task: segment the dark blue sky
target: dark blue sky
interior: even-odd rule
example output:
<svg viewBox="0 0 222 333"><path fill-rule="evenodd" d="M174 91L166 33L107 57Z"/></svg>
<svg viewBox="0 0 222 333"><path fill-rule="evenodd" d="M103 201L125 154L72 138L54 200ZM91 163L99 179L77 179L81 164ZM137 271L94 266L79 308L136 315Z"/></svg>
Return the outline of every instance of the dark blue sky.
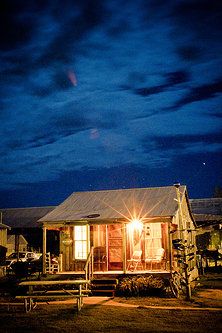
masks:
<svg viewBox="0 0 222 333"><path fill-rule="evenodd" d="M176 1L158 0L96 1L84 0L74 1L38 0L34 1L20 0L2 0L0 4L0 134L0 208L53 205L58 204L74 191L172 185L176 180L187 186L190 198L212 197L214 187L222 184L222 108L222 45L221 41L222 23L222 2L214 0L180 0Z"/></svg>

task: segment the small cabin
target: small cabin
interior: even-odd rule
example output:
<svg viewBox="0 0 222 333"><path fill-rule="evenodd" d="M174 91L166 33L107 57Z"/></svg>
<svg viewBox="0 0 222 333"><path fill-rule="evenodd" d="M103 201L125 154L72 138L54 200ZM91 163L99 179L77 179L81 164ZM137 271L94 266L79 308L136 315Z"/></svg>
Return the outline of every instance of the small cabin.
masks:
<svg viewBox="0 0 222 333"><path fill-rule="evenodd" d="M0 223L0 246L7 247L7 233L9 229L10 231L10 227L2 223Z"/></svg>
<svg viewBox="0 0 222 333"><path fill-rule="evenodd" d="M8 247L7 253L15 252L15 247L18 247L22 252L25 247L27 251L28 250L34 250L39 251L42 246L42 229L37 222L40 218L44 216L55 208L54 206L50 206L46 207L37 207L15 208L8 208L0 209L0 213L2 217L2 221L9 226L10 232L8 232L8 242L6 235L5 242L5 246ZM47 241L51 243L51 240L49 236ZM0 228L1 231L1 225ZM17 243L17 245L14 244Z"/></svg>
<svg viewBox="0 0 222 333"><path fill-rule="evenodd" d="M15 252L17 251L16 246L16 241L18 244L18 251L23 252L29 251L28 250L28 243L24 236L22 235L8 235L7 238L7 255L9 255L13 252Z"/></svg>
<svg viewBox="0 0 222 333"><path fill-rule="evenodd" d="M3 267L1 267L1 265L4 265L6 257L7 247L7 233L10 228L9 226L4 224L1 221L0 223L0 276L2 276L4 271ZM0 212L1 219L2 221L2 216Z"/></svg>
<svg viewBox="0 0 222 333"><path fill-rule="evenodd" d="M195 249L195 223L191 213L186 187L182 186L165 186L167 187L126 189L83 192L76 192L69 196L65 201L39 220L43 228L43 258L46 258L47 248L47 232L53 230L59 232L60 272L83 272L86 268L86 264L90 262L94 273L108 274L153 273L169 273L179 265L178 250L173 247L173 240L185 242L188 248L192 248L193 255L189 261L189 268L192 275L196 276ZM43 259L43 270L47 267Z"/></svg>

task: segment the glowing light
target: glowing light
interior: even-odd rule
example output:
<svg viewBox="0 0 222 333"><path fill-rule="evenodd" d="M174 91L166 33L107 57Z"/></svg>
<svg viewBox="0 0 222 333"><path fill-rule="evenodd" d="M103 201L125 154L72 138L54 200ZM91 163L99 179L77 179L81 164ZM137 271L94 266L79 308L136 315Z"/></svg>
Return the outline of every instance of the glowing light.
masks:
<svg viewBox="0 0 222 333"><path fill-rule="evenodd" d="M63 245L68 246L72 245L73 241L71 238L67 238L62 241Z"/></svg>
<svg viewBox="0 0 222 333"><path fill-rule="evenodd" d="M138 230L142 230L143 228L143 224L141 220L134 218L136 219L132 219L131 222L131 227L134 229Z"/></svg>

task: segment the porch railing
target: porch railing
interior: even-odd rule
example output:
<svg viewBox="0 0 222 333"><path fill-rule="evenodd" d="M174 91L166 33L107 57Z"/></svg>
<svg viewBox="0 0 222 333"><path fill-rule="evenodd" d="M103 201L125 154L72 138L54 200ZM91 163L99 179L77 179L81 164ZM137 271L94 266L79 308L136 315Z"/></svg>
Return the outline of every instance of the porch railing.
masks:
<svg viewBox="0 0 222 333"><path fill-rule="evenodd" d="M91 247L90 251L87 257L86 263L84 268L85 274L85 278L86 280L90 280L93 279L93 263L94 257L93 255L94 251L94 247Z"/></svg>

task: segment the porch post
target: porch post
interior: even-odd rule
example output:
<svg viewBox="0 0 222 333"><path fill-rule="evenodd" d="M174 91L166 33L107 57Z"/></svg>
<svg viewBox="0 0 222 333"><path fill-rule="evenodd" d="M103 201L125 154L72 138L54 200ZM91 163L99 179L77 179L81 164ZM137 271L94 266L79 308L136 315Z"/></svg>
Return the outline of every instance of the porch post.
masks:
<svg viewBox="0 0 222 333"><path fill-rule="evenodd" d="M174 185L176 189L176 193L178 206L178 211L179 217L178 221L179 227L179 237L183 239L183 228L184 230L183 223L183 217L181 204L180 191L180 185L179 183Z"/></svg>
<svg viewBox="0 0 222 333"><path fill-rule="evenodd" d="M126 273L127 266L126 263L126 224L124 223L122 224L123 228L123 235L122 239L123 245L122 243L123 255L123 272Z"/></svg>
<svg viewBox="0 0 222 333"><path fill-rule="evenodd" d="M170 273L172 273L172 265L173 261L172 254L173 256L172 249L172 236L170 230L171 232L171 222L168 222L168 241L169 257L169 263Z"/></svg>
<svg viewBox="0 0 222 333"><path fill-rule="evenodd" d="M46 243L47 229L44 225L43 227L43 274L46 274Z"/></svg>
<svg viewBox="0 0 222 333"><path fill-rule="evenodd" d="M186 284L186 296L187 300L191 301L191 293L190 276L188 271L189 267L188 269L187 248L187 235L185 235L186 237L186 239L184 239L184 232L187 232L186 227L184 227L183 223L183 219L182 204L180 196L180 192L179 187L180 189L180 184L178 183L179 184L175 184L177 196L178 205L179 215L180 236L181 239L182 237L182 243L185 244L184 249L184 264L183 262L184 268L183 266L185 278ZM182 226L182 230L181 228Z"/></svg>

